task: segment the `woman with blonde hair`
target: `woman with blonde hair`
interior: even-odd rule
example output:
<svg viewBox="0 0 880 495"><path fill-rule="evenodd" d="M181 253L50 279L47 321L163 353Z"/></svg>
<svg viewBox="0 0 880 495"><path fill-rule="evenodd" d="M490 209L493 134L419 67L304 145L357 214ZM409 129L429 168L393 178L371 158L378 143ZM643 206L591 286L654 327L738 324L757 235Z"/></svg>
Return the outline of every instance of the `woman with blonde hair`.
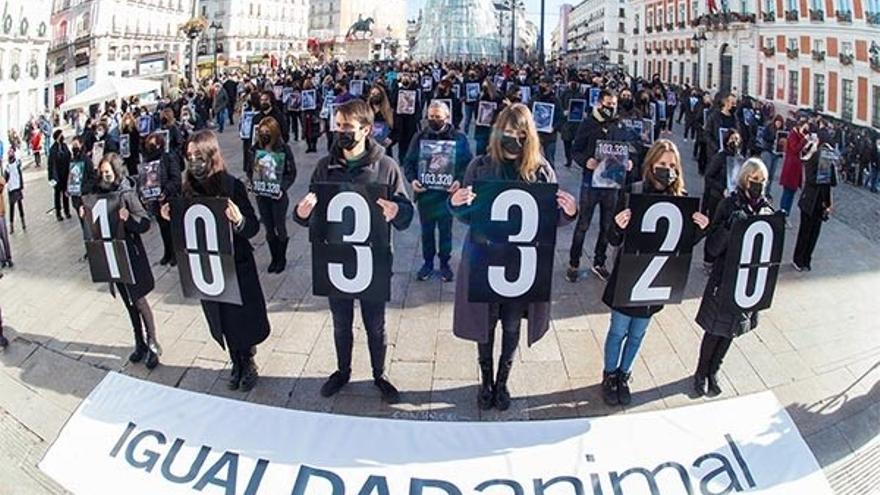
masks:
<svg viewBox="0 0 880 495"><path fill-rule="evenodd" d="M208 130L195 133L187 145L185 167L183 178L182 195L189 198L201 197L226 198L227 203L226 216L232 226L234 259L237 279L243 305L238 305L202 300L201 304L212 336L221 346L228 349L232 364L232 371L228 386L230 390L250 391L259 379L254 358L257 345L268 338L270 331L266 305L254 259L253 250L249 240L259 232L260 225L244 184L228 172L216 134ZM161 216L170 222L171 216L170 203L165 203L161 209Z"/></svg>
<svg viewBox="0 0 880 495"><path fill-rule="evenodd" d="M632 368L653 315L662 310L664 305L654 305L630 307L620 307L613 304L617 281L617 272L620 267L621 260L619 251L601 300L611 309L610 327L604 343L604 362L602 388L603 400L609 405L627 405L631 403L630 381ZM608 242L612 246L619 246L623 243L625 231L631 220L632 212L627 206L627 196L635 194L665 195L678 197L687 196L680 153L676 145L670 140L660 139L650 148L645 157L641 179L621 190L617 204L617 213L607 233ZM695 212L691 219L699 228L693 240L694 246L702 239L710 221L703 213Z"/></svg>
<svg viewBox="0 0 880 495"><path fill-rule="evenodd" d="M502 411L509 408L511 400L507 382L519 341L521 318L528 318L528 344L532 345L543 337L549 328L550 302L493 304L469 302L468 284L474 241L469 233L464 244L455 290L453 331L456 336L477 342L481 379L478 401L480 409L488 409L494 406ZM461 187L450 198L450 208L454 215L466 224L470 224L473 200L478 199L471 186L478 181L501 181L535 183L556 183L556 177L553 169L542 156L540 141L529 108L521 104L513 104L498 115L488 146L488 154L475 158L467 168ZM577 214L577 202L573 196L560 189L556 198L560 226L573 221ZM502 328L502 348L497 377L493 378L493 351L496 324L500 319Z"/></svg>
<svg viewBox="0 0 880 495"><path fill-rule="evenodd" d="M717 373L733 339L756 328L758 323L758 313L739 310L723 300L718 290L722 282L731 230L734 222L758 215L769 215L775 212L765 193L768 180L768 170L760 159L753 158L744 162L739 173L736 190L720 202L707 233L706 248L717 260L710 273L696 318L696 323L705 331L701 344L697 369L694 376L694 389L697 395L718 395L722 392L718 384ZM738 256L738 252L731 255Z"/></svg>

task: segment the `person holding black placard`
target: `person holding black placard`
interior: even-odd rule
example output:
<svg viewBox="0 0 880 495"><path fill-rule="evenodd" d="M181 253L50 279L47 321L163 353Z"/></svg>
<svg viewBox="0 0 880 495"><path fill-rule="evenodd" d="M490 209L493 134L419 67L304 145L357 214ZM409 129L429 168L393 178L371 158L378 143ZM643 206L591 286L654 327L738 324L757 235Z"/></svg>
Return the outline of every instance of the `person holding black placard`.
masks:
<svg viewBox="0 0 880 495"><path fill-rule="evenodd" d="M120 126L120 143L124 135L127 136L128 144L128 156L123 156L130 177L137 175L141 156L141 135L138 129L137 122L131 113L126 113L123 117Z"/></svg>
<svg viewBox="0 0 880 495"><path fill-rule="evenodd" d="M737 221L757 215L770 215L774 211L764 193L768 177L766 166L758 159L752 158L743 163L737 178L737 189L720 202L710 225L706 242L707 251L716 259L709 276L695 321L704 330L693 387L697 395L718 395L722 392L718 384L717 373L734 338L756 328L758 323L758 312L745 312L723 300L719 292L724 274L726 255L739 256L739 253L729 253L728 249L732 225Z"/></svg>
<svg viewBox="0 0 880 495"><path fill-rule="evenodd" d="M403 162L408 151L413 138L420 126L420 112L415 110L423 108L420 103L421 96L418 90L418 83L414 81L411 75L405 73L400 75L399 87L394 91L389 93L389 97L391 97L394 110L394 121L397 132L398 150L398 161ZM412 94L413 102L413 109L405 108L406 105L401 106L401 98L405 98L408 94Z"/></svg>
<svg viewBox="0 0 880 495"><path fill-rule="evenodd" d="M531 345L541 339L549 328L550 302L493 304L470 302L468 297L469 275L471 268L470 252L475 249L472 237L469 233L464 244L455 295L453 331L457 337L478 342L478 356L481 373L481 384L478 396L478 404L481 409L497 408L502 411L509 409L511 399L507 384L520 338L521 319L528 318L528 340ZM469 208L476 198L472 185L477 181L519 181L533 183L556 183L555 171L542 156L540 142L530 110L524 104L514 104L501 112L493 129L488 154L474 159L467 168L462 185L450 198L449 205L454 215L465 224L470 224ZM577 216L577 203L573 196L563 191L558 191L559 225L570 223ZM497 376L493 377L495 328L500 319L502 330L502 344Z"/></svg>
<svg viewBox="0 0 880 495"><path fill-rule="evenodd" d="M393 156L393 148L397 141L397 129L395 117L388 97L384 88L381 84L374 84L369 90L367 101L374 113L373 138L386 149L386 153L390 156Z"/></svg>
<svg viewBox="0 0 880 495"><path fill-rule="evenodd" d="M289 202L287 191L296 179L296 167L293 154L287 144L281 139L281 129L279 123L272 117L263 118L256 128L257 142L254 147L254 162L256 170L253 187L261 220L266 231L266 241L270 248L271 260L268 270L269 273L282 273L286 268L286 255L289 239L286 224Z"/></svg>
<svg viewBox="0 0 880 495"><path fill-rule="evenodd" d="M405 230L412 221L414 210L405 188L404 177L397 163L385 153L385 149L372 139L373 111L363 100L355 99L342 104L336 108L337 131L330 154L319 161L312 175L311 183L345 183L386 185L390 188L391 200L380 199L376 202L382 208L384 219L398 230ZM349 382L351 375L354 299L329 297L329 302L334 328L334 340L337 357L337 370L330 376L321 389L321 395L325 397L333 396ZM399 393L384 374L386 351L385 320L386 302L360 300L361 313L367 335L374 384L380 391L384 400L389 403L399 402ZM303 226L309 225L317 200L316 193L310 192L298 204L294 214L294 221Z"/></svg>
<svg viewBox="0 0 880 495"><path fill-rule="evenodd" d="M422 250L424 263L417 275L417 280L427 280L434 272L434 259L439 247L440 275L444 282L452 281L454 276L449 263L452 247L452 217L446 206L450 194L454 194L460 186L466 168L472 158L468 138L448 122L450 111L444 102L434 101L428 107L428 127L415 135L403 163L403 167L407 180L412 186L417 204L422 231ZM419 166L420 159L434 161L434 157L425 157L422 151L422 143L427 141L452 142L452 157L436 157L442 159L451 158L453 162L447 171L451 174L451 182L446 188L423 184ZM439 240L435 242L435 231L439 231Z"/></svg>
<svg viewBox="0 0 880 495"><path fill-rule="evenodd" d="M193 135L187 146L185 172L183 176L182 195L186 197L197 197L201 196L226 198L228 206L224 213L232 226L236 277L241 294L242 305L238 305L202 300L201 304L212 336L221 346L227 348L231 359L232 369L227 388L247 392L255 386L258 380L258 370L255 362L256 346L269 338L270 328L266 305L249 239L253 238L259 231L260 224L243 183L228 172L216 135L211 131L201 131ZM161 214L166 220L171 221L171 203L165 203L161 209Z"/></svg>
<svg viewBox="0 0 880 495"><path fill-rule="evenodd" d="M486 154L490 136L498 115L509 103L498 91L493 83L489 79L484 79L481 86L481 90L479 99L477 103L478 112L474 132L474 143L475 141L474 156L480 156ZM481 114L479 110L481 106L486 107L486 111L491 113L491 115L484 115L483 119L489 123L489 125L482 125ZM494 110L487 110L494 104Z"/></svg>
<svg viewBox="0 0 880 495"><path fill-rule="evenodd" d="M553 105L553 116L549 131L539 131L539 136L541 143L544 156L550 165L555 168L555 161L557 141L558 134L563 124L563 108L560 103L553 90L552 83L546 80L539 83L538 92L533 101L546 104Z"/></svg>
<svg viewBox="0 0 880 495"><path fill-rule="evenodd" d="M796 271L811 271L812 255L817 243L821 230L822 224L829 219L833 208L832 188L837 186L837 171L834 164L824 159L823 154L839 156L829 142L823 141L824 137L820 137L816 140L808 139L801 153L801 158L804 164L804 188L800 196L798 204L801 211L801 219L794 251L792 265Z"/></svg>
<svg viewBox="0 0 880 495"><path fill-rule="evenodd" d="M134 284L114 283L115 287L127 310L133 327L135 348L129 358L129 362L136 363L144 360L147 369L154 369L159 363L159 357L162 352L156 336L155 319L147 297L154 287L154 280L148 257L141 238L150 228L151 221L138 196L134 180L129 177L123 159L117 153L109 153L104 155L98 165L98 180L93 184L92 189L83 191L84 195L95 194L120 193L118 216L125 233L125 244L134 278ZM79 214L82 219L85 214L85 206L79 206Z"/></svg>
<svg viewBox="0 0 880 495"><path fill-rule="evenodd" d="M702 211L707 217L712 218L719 203L728 193L728 162L732 160L741 159L742 140L739 132L734 129L729 129L724 137L725 148L719 150L710 160L704 178L704 189L702 205ZM709 253L708 249L704 249L704 267L709 270L714 262L714 257Z"/></svg>
<svg viewBox="0 0 880 495"><path fill-rule="evenodd" d="M585 237L591 223L593 214L598 205L600 212L600 229L598 233L593 257L592 270L602 281L606 281L610 275L605 266L607 251L606 233L611 223L617 198L617 189L609 188L598 188L593 186L593 172L600 165L596 158L597 142L601 140L629 142L633 137L632 132L617 119L617 96L609 90L601 90L597 105L589 116L584 118L578 128L573 146L575 160L583 169L579 208L580 214L572 241L566 279L572 283L578 280L580 263ZM632 170L632 160L628 160L627 171Z"/></svg>
<svg viewBox="0 0 880 495"><path fill-rule="evenodd" d="M565 157L565 167L570 168L573 160L572 145L579 122L570 120L572 117L568 114L571 100L583 99L584 95L579 90L579 83L575 80L571 80L563 92L560 101L561 106L564 110L565 120L562 124L560 131L560 135L563 145Z"/></svg>
<svg viewBox="0 0 880 495"><path fill-rule="evenodd" d="M611 322L604 346L604 361L602 391L604 401L609 405L630 405L631 399L629 384L632 368L652 317L663 309L662 305L627 307L618 307L613 304L614 296L617 286L617 273L622 259L618 254L602 299L611 309ZM627 206L627 196L631 194L642 194L686 196L684 174L680 154L676 145L670 140L660 139L650 148L645 158L642 180L631 184L619 194L616 217L607 235L610 246L620 246L624 240L624 235L633 213ZM693 246L701 241L710 222L709 218L700 212L695 212L691 219L699 228L693 239Z"/></svg>
<svg viewBox="0 0 880 495"><path fill-rule="evenodd" d="M157 219L163 246L163 254L160 260L160 265L176 266L176 258L174 250L170 223L158 214L160 205L179 195L181 190L181 166L176 153L165 152L165 141L162 133L152 133L145 138L143 148L143 159L144 163L159 161L159 183L161 187L161 192L155 201L151 201L149 205Z"/></svg>

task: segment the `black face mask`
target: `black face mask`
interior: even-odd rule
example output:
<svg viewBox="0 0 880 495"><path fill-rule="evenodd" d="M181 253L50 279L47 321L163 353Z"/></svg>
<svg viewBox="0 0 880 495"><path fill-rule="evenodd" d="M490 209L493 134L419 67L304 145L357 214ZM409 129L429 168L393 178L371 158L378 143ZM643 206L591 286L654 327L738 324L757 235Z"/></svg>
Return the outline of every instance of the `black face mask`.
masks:
<svg viewBox="0 0 880 495"><path fill-rule="evenodd" d="M600 115L602 116L604 120L610 120L615 116L616 112L616 107L608 107L604 106L600 106L599 111Z"/></svg>
<svg viewBox="0 0 880 495"><path fill-rule="evenodd" d="M203 159L193 159L191 160L187 160L186 164L186 168L189 174L198 181L202 181L208 177L208 166L207 162Z"/></svg>
<svg viewBox="0 0 880 495"><path fill-rule="evenodd" d="M732 154L736 154L739 150L740 146L738 142L731 142L727 145L728 149Z"/></svg>
<svg viewBox="0 0 880 495"><path fill-rule="evenodd" d="M82 148L79 146L75 146L71 148L71 149L73 156L80 156L82 152Z"/></svg>
<svg viewBox="0 0 880 495"><path fill-rule="evenodd" d="M272 107L271 103L262 103L261 102L260 107L263 112L268 112L270 111Z"/></svg>
<svg viewBox="0 0 880 495"><path fill-rule="evenodd" d="M271 136L267 134L260 134L259 137L260 143L264 146L268 146L271 142Z"/></svg>
<svg viewBox="0 0 880 495"><path fill-rule="evenodd" d="M504 152L510 155L514 155L519 156L523 150L523 146L519 139L511 136L503 135L500 143L502 148Z"/></svg>
<svg viewBox="0 0 880 495"><path fill-rule="evenodd" d="M145 154L150 157L153 157L159 154L159 149L157 146L153 145L146 145L145 148Z"/></svg>
<svg viewBox="0 0 880 495"><path fill-rule="evenodd" d="M677 179L677 174L674 169L663 167L659 167L661 168L654 169L654 176L657 182L665 189L669 188Z"/></svg>
<svg viewBox="0 0 880 495"><path fill-rule="evenodd" d="M350 151L356 147L360 143L356 140L355 131L336 131L337 141L341 147L345 150Z"/></svg>
<svg viewBox="0 0 880 495"><path fill-rule="evenodd" d="M751 199L756 200L763 196L764 188L764 184L760 182L749 181L747 190L748 194Z"/></svg>
<svg viewBox="0 0 880 495"><path fill-rule="evenodd" d="M630 98L621 98L619 102L622 107L626 110L631 110L633 107L634 103L632 99Z"/></svg>
<svg viewBox="0 0 880 495"><path fill-rule="evenodd" d="M446 126L446 122L437 120L429 119L428 124L431 130L435 132L439 132L443 130Z"/></svg>
<svg viewBox="0 0 880 495"><path fill-rule="evenodd" d="M383 101L381 96L379 95L374 95L369 98L369 102L374 105L380 105Z"/></svg>

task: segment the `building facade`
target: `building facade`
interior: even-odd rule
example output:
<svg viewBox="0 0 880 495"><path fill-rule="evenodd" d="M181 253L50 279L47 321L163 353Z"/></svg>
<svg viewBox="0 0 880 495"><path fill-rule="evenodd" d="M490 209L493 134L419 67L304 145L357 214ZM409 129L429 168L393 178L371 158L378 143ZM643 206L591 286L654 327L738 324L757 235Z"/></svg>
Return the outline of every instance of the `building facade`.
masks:
<svg viewBox="0 0 880 495"><path fill-rule="evenodd" d="M344 60L357 60L398 59L404 58L408 51L406 5L405 0L311 0L309 18L309 37L313 55ZM350 32L353 25L359 21L364 22L371 27L369 32Z"/></svg>
<svg viewBox="0 0 880 495"><path fill-rule="evenodd" d="M807 107L858 125L872 126L880 130L880 1L874 0L762 0L759 9L757 46L759 47L757 79L758 96L783 108L790 109Z"/></svg>
<svg viewBox="0 0 880 495"><path fill-rule="evenodd" d="M569 21L572 8L571 4L564 4L560 6L558 22L551 32L549 57L549 61L555 63L560 61L563 54L567 52L568 48L568 43Z"/></svg>
<svg viewBox="0 0 880 495"><path fill-rule="evenodd" d="M562 58L564 63L578 67L588 67L594 64L608 64L626 68L629 62L629 52L627 48L627 31L628 5L627 0L585 0L571 8L568 20L567 40L568 48Z"/></svg>
<svg viewBox="0 0 880 495"><path fill-rule="evenodd" d="M20 134L25 124L30 117L37 115L47 108L47 96L45 92L46 72L46 56L51 34L50 23L51 5L47 2L29 2L25 0L11 0L6 3L7 12L4 16L4 21L0 26L0 134L0 140L7 142L7 131L12 128Z"/></svg>
<svg viewBox="0 0 880 495"><path fill-rule="evenodd" d="M514 18L511 14L510 2L495 3L495 12L498 36L501 46L501 51L505 60L510 60L511 41L515 42L515 50L514 59L515 63L525 63L537 61L538 52L537 47L539 32L537 25L527 18L524 4L520 3L515 8L515 27L513 24Z"/></svg>
<svg viewBox="0 0 880 495"><path fill-rule="evenodd" d="M233 68L248 69L256 67L274 67L290 65L308 54L307 44L309 23L309 0L200 0L200 15L215 26L206 30L200 38L198 48L200 69L203 73L212 69L216 53L217 65L219 69Z"/></svg>
<svg viewBox="0 0 880 495"><path fill-rule="evenodd" d="M179 73L184 60L187 41L179 32L179 27L192 16L192 0L52 0L51 27L52 36L48 53L50 107L54 107L106 77L145 76L167 78Z"/></svg>

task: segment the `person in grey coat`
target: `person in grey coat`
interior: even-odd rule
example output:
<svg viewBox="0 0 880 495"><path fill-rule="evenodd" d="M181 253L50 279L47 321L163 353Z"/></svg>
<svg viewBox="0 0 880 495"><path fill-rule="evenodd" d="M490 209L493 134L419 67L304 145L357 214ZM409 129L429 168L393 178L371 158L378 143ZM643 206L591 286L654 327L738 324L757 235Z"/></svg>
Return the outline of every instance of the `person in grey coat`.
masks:
<svg viewBox="0 0 880 495"><path fill-rule="evenodd" d="M506 303L501 304L477 303L468 301L468 284L470 269L470 252L475 248L470 232L464 243L455 291L453 331L456 336L477 342L481 380L478 402L480 409L496 408L502 411L510 407L510 397L507 384L519 338L522 317L528 318L528 344L532 345L543 337L549 328L550 316L550 302L522 304ZM474 182L484 180L541 183L556 183L556 177L553 168L541 155L541 145L530 110L524 104L514 104L500 113L488 144L488 154L474 159L466 170L461 188L449 200L450 209L457 218L466 224L470 223L471 205L476 197L472 187ZM573 221L577 214L577 202L573 196L560 190L557 195L560 225ZM497 377L493 380L493 350L496 324L500 319L502 326L502 348Z"/></svg>
<svg viewBox="0 0 880 495"><path fill-rule="evenodd" d="M221 85L218 83L214 85L214 95L212 108L218 129L218 132L222 133L225 127L225 123L229 117L229 99L228 94Z"/></svg>

